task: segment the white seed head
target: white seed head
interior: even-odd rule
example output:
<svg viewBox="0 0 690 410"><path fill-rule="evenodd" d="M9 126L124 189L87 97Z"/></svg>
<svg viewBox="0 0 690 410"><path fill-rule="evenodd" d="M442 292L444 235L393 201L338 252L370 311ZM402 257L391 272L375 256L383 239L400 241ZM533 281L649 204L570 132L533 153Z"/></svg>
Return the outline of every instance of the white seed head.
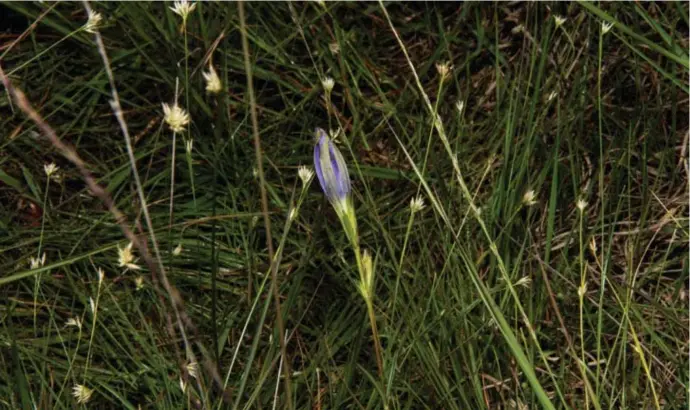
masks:
<svg viewBox="0 0 690 410"><path fill-rule="evenodd" d="M579 211L582 212L584 211L588 204L587 203L584 199L578 199L577 203L576 201L576 206Z"/></svg>
<svg viewBox="0 0 690 410"><path fill-rule="evenodd" d="M532 206L536 204L536 195L534 190L528 190L523 196L522 201L524 205L528 206Z"/></svg>
<svg viewBox="0 0 690 410"><path fill-rule="evenodd" d="M330 77L326 77L326 78L322 80L322 85L326 93L330 94L333 89L335 84L334 79Z"/></svg>
<svg viewBox="0 0 690 410"><path fill-rule="evenodd" d="M578 288L578 296L582 298L586 294L587 288L586 284L584 284L579 287Z"/></svg>
<svg viewBox="0 0 690 410"><path fill-rule="evenodd" d="M170 8L172 11L182 17L184 23L186 21L189 15L196 7L196 3L193 3L187 0L178 0L174 2L174 6Z"/></svg>
<svg viewBox="0 0 690 410"><path fill-rule="evenodd" d="M458 100L456 103L456 108L458 112L459 115L462 115L464 111L465 106L465 102L462 100Z"/></svg>
<svg viewBox="0 0 690 410"><path fill-rule="evenodd" d="M144 287L144 280L143 276L139 276L135 278L135 282L136 290L139 291L143 289Z"/></svg>
<svg viewBox="0 0 690 410"><path fill-rule="evenodd" d="M102 21L102 15L99 13L92 10L89 12L87 21L83 27L84 30L90 33L94 34L100 25Z"/></svg>
<svg viewBox="0 0 690 410"><path fill-rule="evenodd" d="M445 62L441 63L438 62L435 64L437 71L441 77L442 81L446 79L450 73L452 71L453 67L449 62Z"/></svg>
<svg viewBox="0 0 690 410"><path fill-rule="evenodd" d="M410 204L410 209L412 213L415 213L420 211L424 209L426 205L425 205L423 197L421 195L411 199Z"/></svg>
<svg viewBox="0 0 690 410"><path fill-rule="evenodd" d="M222 84L220 79L218 75L213 66L213 65L209 64L209 72L202 72L203 76L206 81L206 91L213 94L221 92L222 88Z"/></svg>
<svg viewBox="0 0 690 410"><path fill-rule="evenodd" d="M340 51L340 45L336 42L334 42L329 44L329 48L332 54L337 55Z"/></svg>
<svg viewBox="0 0 690 410"><path fill-rule="evenodd" d="M181 378L179 380L179 385L182 392L186 392L186 389L187 385L185 381Z"/></svg>
<svg viewBox="0 0 690 410"><path fill-rule="evenodd" d="M555 91L554 91L550 93L547 99L547 102L550 102L559 94Z"/></svg>
<svg viewBox="0 0 690 410"><path fill-rule="evenodd" d="M30 268L32 269L36 269L41 267L44 266L46 259L46 254L44 253L39 257L31 257L30 260Z"/></svg>
<svg viewBox="0 0 690 410"><path fill-rule="evenodd" d="M297 212L295 208L291 208L288 214L288 218L291 222L292 221L296 218L297 214Z"/></svg>
<svg viewBox="0 0 690 410"><path fill-rule="evenodd" d="M182 132L190 121L190 117L188 113L176 103L171 107L167 104L163 102L162 106L164 114L164 120L174 132Z"/></svg>
<svg viewBox="0 0 690 410"><path fill-rule="evenodd" d="M73 388L73 395L77 401L78 404L84 404L88 402L93 394L93 390L83 385L77 384Z"/></svg>
<svg viewBox="0 0 690 410"><path fill-rule="evenodd" d="M198 376L198 366L197 362L190 362L186 367L188 372L190 376L196 379Z"/></svg>
<svg viewBox="0 0 690 410"><path fill-rule="evenodd" d="M528 276L526 276L521 278L514 284L517 286L522 286L528 289L532 282L532 279Z"/></svg>
<svg viewBox="0 0 690 410"><path fill-rule="evenodd" d="M103 281L105 276L104 272L102 268L98 268L97 270L97 274L99 283L99 287Z"/></svg>
<svg viewBox="0 0 690 410"><path fill-rule="evenodd" d="M183 248L180 242L174 249L172 253L173 255L174 256L178 256L182 253L183 249Z"/></svg>
<svg viewBox="0 0 690 410"><path fill-rule="evenodd" d="M561 16L555 15L554 14L554 19L556 27L560 27L561 25L567 21L567 18Z"/></svg>
<svg viewBox="0 0 690 410"><path fill-rule="evenodd" d="M329 129L328 136L329 134L329 137L332 141L337 142L337 140L342 130L343 129L340 128L336 129Z"/></svg>
<svg viewBox="0 0 690 410"><path fill-rule="evenodd" d="M614 25L614 23L608 22L602 22L601 25L602 34L605 34L609 32Z"/></svg>
<svg viewBox="0 0 690 410"><path fill-rule="evenodd" d="M57 164L50 162L52 163L46 164L44 164L44 171L47 177L49 178L59 170L59 167L55 165Z"/></svg>
<svg viewBox="0 0 690 410"><path fill-rule="evenodd" d="M590 250L592 253L592 254L596 255L597 251L598 247L597 249L596 239L594 237L592 238L591 239L589 245Z"/></svg>
<svg viewBox="0 0 690 410"><path fill-rule="evenodd" d="M310 168L306 166L300 166L298 169L298 175L299 177L302 181L304 187L306 187L312 179L314 175L314 171Z"/></svg>
<svg viewBox="0 0 690 410"><path fill-rule="evenodd" d="M96 305L94 299L91 297L89 297L89 303L91 311L95 314L96 312Z"/></svg>
<svg viewBox="0 0 690 410"><path fill-rule="evenodd" d="M78 317L71 317L73 318L69 318L65 323L66 326L75 327L76 327L81 330L82 326L82 323L80 318Z"/></svg>
<svg viewBox="0 0 690 410"><path fill-rule="evenodd" d="M142 268L135 264L136 261L133 255L132 250L133 243L131 242L124 248L120 248L118 245L118 267L125 267L132 270L138 270Z"/></svg>
<svg viewBox="0 0 690 410"><path fill-rule="evenodd" d="M191 139L186 140L185 143L185 148L187 153L190 154L192 153L193 148L193 144L194 140L190 138Z"/></svg>

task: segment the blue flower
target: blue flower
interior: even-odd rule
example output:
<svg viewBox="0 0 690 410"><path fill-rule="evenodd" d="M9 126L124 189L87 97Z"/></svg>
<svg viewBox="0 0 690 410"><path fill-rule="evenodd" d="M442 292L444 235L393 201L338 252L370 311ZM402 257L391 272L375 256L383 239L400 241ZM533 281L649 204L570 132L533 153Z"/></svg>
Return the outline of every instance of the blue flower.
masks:
<svg viewBox="0 0 690 410"><path fill-rule="evenodd" d="M314 149L314 160L316 173L322 188L326 196L329 200L336 208L344 207L348 200L351 189L351 185L348 170L342 155L335 144L331 141L323 129L317 128L316 133L319 139Z"/></svg>

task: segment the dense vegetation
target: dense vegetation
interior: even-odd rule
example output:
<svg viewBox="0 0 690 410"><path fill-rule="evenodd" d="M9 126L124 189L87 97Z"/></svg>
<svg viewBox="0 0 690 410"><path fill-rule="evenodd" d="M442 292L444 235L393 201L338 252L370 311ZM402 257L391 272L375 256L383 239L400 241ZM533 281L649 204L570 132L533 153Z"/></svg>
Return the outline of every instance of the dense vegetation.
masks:
<svg viewBox="0 0 690 410"><path fill-rule="evenodd" d="M0 408L285 408L308 409L685 408L688 402L688 3L246 3L197 3L183 20L188 4L135 3L11 3L2 4L1 66L5 83L0 101ZM358 245L372 257L372 292L362 291L360 256L317 181L299 166L314 167L315 128L329 131L349 168Z"/></svg>

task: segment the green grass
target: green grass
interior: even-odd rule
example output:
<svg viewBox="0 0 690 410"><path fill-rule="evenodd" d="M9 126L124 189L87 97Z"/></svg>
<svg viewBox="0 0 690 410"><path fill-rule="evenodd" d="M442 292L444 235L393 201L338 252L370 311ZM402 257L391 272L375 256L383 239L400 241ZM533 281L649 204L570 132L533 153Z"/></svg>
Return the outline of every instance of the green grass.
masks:
<svg viewBox="0 0 690 410"><path fill-rule="evenodd" d="M79 169L63 157L4 90L0 100L0 408L292 408L305 409L683 408L688 406L688 204L688 7L686 3L324 3L246 3L246 55L237 3L199 3L186 24L162 3L92 3L104 18L100 29L132 144L140 185L134 178L125 138L110 103L112 89L94 36L82 29L87 17L81 3L4 3L7 25L0 52L0 65L61 140L72 145L156 260L145 204L167 278L184 303L164 287L160 270L135 249L139 272L118 267L118 250L129 243L112 214L87 188ZM350 167L361 248L373 253L376 270L373 306L383 358L383 374L379 376L367 307L358 291L358 273L351 245L315 178L305 191L297 173L299 165L313 166L314 128L343 129L337 141ZM185 131L174 136L163 120L161 104L177 100L193 119ZM206 93L204 78L209 56L225 87L218 96ZM258 172L251 109L256 109L264 173ZM95 390L87 404L78 404L72 393L77 384ZM271 294L271 268L277 270L280 313ZM59 166L58 179L48 181L42 167L53 161ZM325 98L321 81L328 76L336 81L330 99ZM412 215L409 202L420 194L427 206ZM286 362L281 361L279 314L284 325ZM443 82L436 66L449 61L453 69ZM246 57L253 82L254 106L247 85ZM31 269L30 260L46 253L45 265ZM536 203L528 206L522 198L534 189ZM261 185L265 186L267 213L262 212ZM192 357L197 361L197 378L188 371ZM554 14L568 19L559 27ZM614 24L603 34L602 23Z"/></svg>

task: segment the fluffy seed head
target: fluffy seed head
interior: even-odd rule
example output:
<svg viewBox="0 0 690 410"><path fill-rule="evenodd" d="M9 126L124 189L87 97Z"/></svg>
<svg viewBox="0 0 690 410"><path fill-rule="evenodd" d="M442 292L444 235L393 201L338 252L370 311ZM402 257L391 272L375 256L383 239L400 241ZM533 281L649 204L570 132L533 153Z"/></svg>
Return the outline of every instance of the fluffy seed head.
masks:
<svg viewBox="0 0 690 410"><path fill-rule="evenodd" d="M198 366L197 362L190 362L186 367L188 372L190 376L196 379L198 376Z"/></svg>
<svg viewBox="0 0 690 410"><path fill-rule="evenodd" d="M461 116L464 111L465 106L465 102L462 100L458 100L456 103L456 108L458 112L459 116L460 114Z"/></svg>
<svg viewBox="0 0 690 410"><path fill-rule="evenodd" d="M196 4L191 2L187 0L178 0L174 2L174 6L170 8L172 11L182 17L184 23L185 23L189 15L195 8Z"/></svg>
<svg viewBox="0 0 690 410"><path fill-rule="evenodd" d="M97 271L97 275L99 283L99 287L103 281L105 277L105 276L104 272L102 268L98 268Z"/></svg>
<svg viewBox="0 0 690 410"><path fill-rule="evenodd" d="M303 186L305 186L306 187L311 180L313 178L314 174L313 170L305 166L300 166L298 169L298 175L301 180L302 180Z"/></svg>
<svg viewBox="0 0 690 410"><path fill-rule="evenodd" d="M127 268L133 270L138 270L142 268L134 263L136 262L132 252L133 243L130 242L125 248L120 248L118 245L118 266Z"/></svg>
<svg viewBox="0 0 690 410"><path fill-rule="evenodd" d="M436 66L437 71L441 77L442 81L446 79L454 67L448 62L439 63L437 62L435 66Z"/></svg>
<svg viewBox="0 0 690 410"><path fill-rule="evenodd" d="M188 113L176 103L171 107L167 104L163 102L162 106L164 114L164 120L174 132L182 132L190 121L190 117Z"/></svg>
<svg viewBox="0 0 690 410"><path fill-rule="evenodd" d="M71 317L73 318L69 318L65 323L66 326L71 326L76 327L81 330L82 326L82 323L80 318L78 317Z"/></svg>
<svg viewBox="0 0 690 410"><path fill-rule="evenodd" d="M609 32L614 25L614 23L606 22L602 22L601 25L602 34L605 34Z"/></svg>
<svg viewBox="0 0 690 410"><path fill-rule="evenodd" d="M173 253L173 256L178 256L182 253L183 249L183 248L180 242L174 249L172 253Z"/></svg>
<svg viewBox="0 0 690 410"><path fill-rule="evenodd" d="M423 197L421 195L411 199L410 204L410 209L412 213L415 213L420 211L424 209L426 205L425 205Z"/></svg>
<svg viewBox="0 0 690 410"><path fill-rule="evenodd" d="M334 87L335 82L334 82L333 78L329 77L326 77L326 78L322 80L322 85L326 93L330 94Z"/></svg>
<svg viewBox="0 0 690 410"><path fill-rule="evenodd" d="M44 266L46 259L46 254L44 253L39 257L31 257L30 260L30 268L32 269L36 269L41 267Z"/></svg>
<svg viewBox="0 0 690 410"><path fill-rule="evenodd" d="M206 81L206 91L212 94L219 93L222 89L222 84L220 79L218 75L213 66L213 65L209 64L209 72L202 72L203 76Z"/></svg>
<svg viewBox="0 0 690 410"><path fill-rule="evenodd" d="M523 204L527 206L531 206L536 204L536 195L534 191L535 190L528 190L523 196L522 200Z"/></svg>
<svg viewBox="0 0 690 410"><path fill-rule="evenodd" d="M143 276L139 276L135 278L135 282L136 290L139 291L143 289L144 287L144 280Z"/></svg>
<svg viewBox="0 0 690 410"><path fill-rule="evenodd" d="M98 28L102 20L102 15L99 13L91 10L88 15L88 19L84 26L83 25L84 30L90 33L94 34Z"/></svg>
<svg viewBox="0 0 690 410"><path fill-rule="evenodd" d="M84 404L88 402L93 394L93 390L85 386L80 384L76 384L73 388L73 395L76 399L78 404Z"/></svg>
<svg viewBox="0 0 690 410"><path fill-rule="evenodd" d="M561 25L567 21L567 18L561 16L555 15L554 14L554 19L556 27L560 27Z"/></svg>
<svg viewBox="0 0 690 410"><path fill-rule="evenodd" d="M584 199L578 199L577 203L576 201L576 206L579 211L582 212L584 211L588 204L587 203Z"/></svg>
<svg viewBox="0 0 690 410"><path fill-rule="evenodd" d="M44 171L47 177L49 178L59 170L59 167L55 165L57 164L50 162L52 163L46 164L44 166Z"/></svg>

